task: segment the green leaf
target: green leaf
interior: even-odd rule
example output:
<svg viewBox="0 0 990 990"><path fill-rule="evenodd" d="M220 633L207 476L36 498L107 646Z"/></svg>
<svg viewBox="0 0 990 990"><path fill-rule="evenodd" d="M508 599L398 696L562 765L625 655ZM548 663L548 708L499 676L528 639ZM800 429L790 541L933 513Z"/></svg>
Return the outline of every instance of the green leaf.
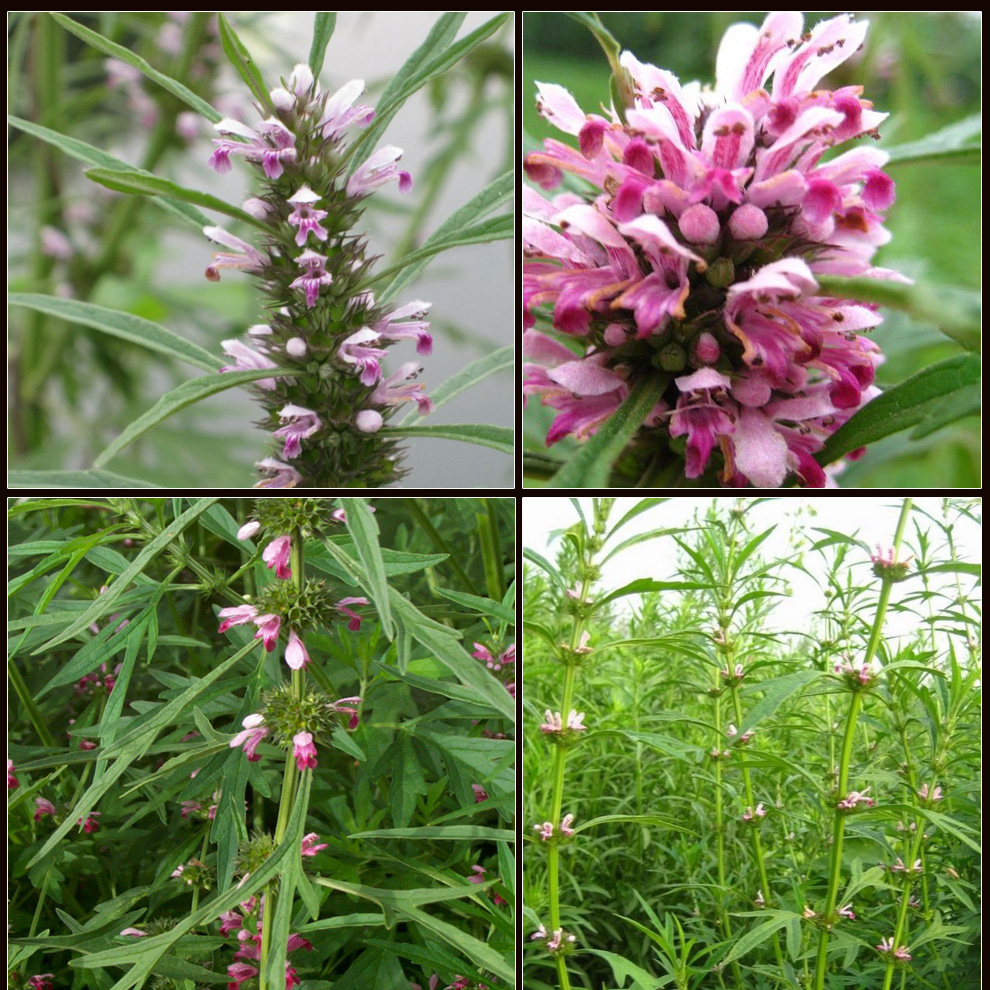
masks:
<svg viewBox="0 0 990 990"><path fill-rule="evenodd" d="M655 977L619 954L597 949L587 949L583 951L597 956L608 962L612 969L614 978L619 989L625 987L627 979L631 979L630 990L659 990L672 982L675 977L669 974L662 977Z"/></svg>
<svg viewBox="0 0 990 990"><path fill-rule="evenodd" d="M603 488L608 486L611 465L639 429L662 395L667 383L666 379L658 376L644 379L637 384L628 397L601 426L593 437L582 445L575 456L546 484L545 488Z"/></svg>
<svg viewBox="0 0 990 990"><path fill-rule="evenodd" d="M450 401L462 392L497 372L514 368L515 348L510 345L499 349L467 365L463 369L434 389L430 396L434 410ZM401 419L397 421L397 426L406 423L413 425L422 418L418 414L417 407L413 404L413 408Z"/></svg>
<svg viewBox="0 0 990 990"><path fill-rule="evenodd" d="M795 918L801 917L793 912L776 911L774 912L761 912L761 914L770 913L776 915L742 935L735 940L729 952L720 962L723 966L741 957L768 939L777 931Z"/></svg>
<svg viewBox="0 0 990 990"><path fill-rule="evenodd" d="M829 464L850 451L911 427L915 427L914 437L922 436L955 420L979 411L980 360L977 355L967 354L952 357L923 369L871 401L831 435L817 458L821 465Z"/></svg>
<svg viewBox="0 0 990 990"><path fill-rule="evenodd" d="M8 472L7 481L8 488L21 489L45 489L62 488L76 490L130 488L150 488L160 489L160 484L129 478L105 471L52 471L22 470Z"/></svg>
<svg viewBox="0 0 990 990"><path fill-rule="evenodd" d="M511 456L514 452L514 432L512 428L483 424L445 424L441 425L387 427L381 431L382 435L388 435L398 437L429 437L467 442L489 447Z"/></svg>
<svg viewBox="0 0 990 990"><path fill-rule="evenodd" d="M617 823L635 823L655 825L693 835L698 834L670 819L655 814L629 815L620 815L601 816L574 827L575 834L602 824Z"/></svg>
<svg viewBox="0 0 990 990"><path fill-rule="evenodd" d="M346 526L353 540L359 558L364 567L365 579L362 583L375 605L384 631L390 639L394 637L394 629L389 602L389 593L379 541L379 530L377 522L366 501L361 498L341 498L341 505L345 512Z"/></svg>
<svg viewBox="0 0 990 990"><path fill-rule="evenodd" d="M102 332L142 346L148 349L186 362L207 371L215 371L223 365L221 359L163 326L131 314L76 300L31 293L9 293L8 303L51 315L67 321L91 327Z"/></svg>
<svg viewBox="0 0 990 990"><path fill-rule="evenodd" d="M94 462L94 467L101 468L122 450L176 412L219 392L266 378L294 375L298 373L287 369L276 368L217 374L189 380L166 394L149 410L126 427L122 433L98 455Z"/></svg>
<svg viewBox="0 0 990 990"><path fill-rule="evenodd" d="M468 840L489 841L515 841L515 831L468 825L452 825L450 826L426 826L411 828L380 829L355 833L348 837L352 839L371 838L422 839L452 841Z"/></svg>
<svg viewBox="0 0 990 990"><path fill-rule="evenodd" d="M566 590L566 584L557 568L535 551L528 547L523 550L523 557L540 567L551 578L561 591Z"/></svg>
<svg viewBox="0 0 990 990"><path fill-rule="evenodd" d="M52 145L71 157L84 163L102 168L138 173L142 171L130 164L84 142L14 116L8 115L8 123L17 128ZM161 209L201 232L204 224L209 222L207 217L191 206L165 198L157 198L151 201Z"/></svg>
<svg viewBox="0 0 990 990"><path fill-rule="evenodd" d="M111 41L100 34L71 19L63 14L52 12L51 16L63 27L95 48L136 68L149 78L176 96L211 122L216 124L221 118L221 114L181 83L156 70L145 60L128 49Z"/></svg>
<svg viewBox="0 0 990 990"><path fill-rule="evenodd" d="M436 592L443 597L476 611L492 616L500 621L514 627L515 623L515 614L512 609L493 599L437 587Z"/></svg>
<svg viewBox="0 0 990 990"><path fill-rule="evenodd" d="M694 590L708 586L698 582L658 581L646 578L641 578L633 581L608 594L605 598L595 601L595 608L598 609L618 598L633 594L640 594L652 592Z"/></svg>
<svg viewBox="0 0 990 990"><path fill-rule="evenodd" d="M824 676L824 671L816 670L803 670L759 683L755 688L767 691L747 714L739 731L743 735L776 710L791 695Z"/></svg>
<svg viewBox="0 0 990 990"><path fill-rule="evenodd" d="M915 141L884 149L890 156L888 165L910 162L927 161L943 159L979 163L981 159L981 143L972 139L980 137L982 129L982 113L976 113Z"/></svg>
<svg viewBox="0 0 990 990"><path fill-rule="evenodd" d="M250 54L235 32L222 12L219 12L217 21L222 48L229 60L265 111L266 115L273 115L275 110L260 71Z"/></svg>
<svg viewBox="0 0 990 990"><path fill-rule="evenodd" d="M908 312L918 320L935 325L941 332L969 350L979 351L981 342L982 314L982 298L979 292L961 287L947 286L911 285L889 280L860 277L856 278L822 275L817 278L823 294L881 304Z"/></svg>
<svg viewBox="0 0 990 990"><path fill-rule="evenodd" d="M308 62L314 78L318 79L323 66L326 48L335 28L336 12L329 12L319 11L315 13L313 37Z"/></svg>
<svg viewBox="0 0 990 990"><path fill-rule="evenodd" d="M109 189L130 194L154 197L163 196L204 207L234 218L269 233L273 230L267 223L252 216L243 210L212 195L180 186L169 180L141 171L115 170L103 168L94 168L86 171L85 175L93 181ZM210 222L208 218L203 217L206 226Z"/></svg>
<svg viewBox="0 0 990 990"><path fill-rule="evenodd" d="M658 505L665 503L670 498L662 497L650 497L641 499L632 508L627 511L611 529L606 537L606 541L610 539L621 527L644 512Z"/></svg>
<svg viewBox="0 0 990 990"><path fill-rule="evenodd" d="M460 229L455 233L451 233L443 239L426 242L419 248L406 255L399 261L378 273L364 284L373 284L380 279L399 272L412 265L427 261L437 254L453 248L473 244L486 243L514 237L515 219L513 215L500 215ZM418 273L426 265L421 265L416 269Z"/></svg>
<svg viewBox="0 0 990 990"><path fill-rule="evenodd" d="M474 224L500 207L513 202L515 183L514 172L510 171L489 183L466 204L447 218L423 244L420 251L436 243L443 243L464 227ZM426 258L412 265L405 266L401 274L397 275L380 296L379 300L382 305L395 298L398 293L414 280L430 261Z"/></svg>

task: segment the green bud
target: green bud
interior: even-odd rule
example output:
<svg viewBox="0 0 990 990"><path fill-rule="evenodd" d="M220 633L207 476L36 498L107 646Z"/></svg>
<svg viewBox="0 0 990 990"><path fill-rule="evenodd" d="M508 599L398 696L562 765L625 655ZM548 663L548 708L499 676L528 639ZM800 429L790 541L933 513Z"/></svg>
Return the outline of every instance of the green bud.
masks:
<svg viewBox="0 0 990 990"><path fill-rule="evenodd" d="M687 353L681 345L676 343L668 343L655 354L652 360L653 364L665 371L672 372L678 372L684 370L687 364Z"/></svg>
<svg viewBox="0 0 990 990"><path fill-rule="evenodd" d="M735 278L735 269L732 260L723 256L714 260L709 266L706 272L706 279L713 286L719 288L723 288L727 287L733 283Z"/></svg>

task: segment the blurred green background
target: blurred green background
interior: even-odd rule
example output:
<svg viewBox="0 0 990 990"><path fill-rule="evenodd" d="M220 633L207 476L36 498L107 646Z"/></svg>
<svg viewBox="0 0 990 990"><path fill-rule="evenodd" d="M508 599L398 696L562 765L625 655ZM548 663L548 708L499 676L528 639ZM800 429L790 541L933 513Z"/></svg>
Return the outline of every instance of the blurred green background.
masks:
<svg viewBox="0 0 990 990"><path fill-rule="evenodd" d="M826 86L860 85L877 110L891 114L881 128L881 147L909 142L981 110L981 13L863 12L871 24L863 51L826 77ZM886 225L894 237L876 256L875 263L931 284L951 284L981 288L981 168L973 164L907 162L888 166L897 184L897 201L889 211ZM585 28L562 13L531 13L523 15L523 123L525 152L537 147L545 137L562 136L535 112L535 80L558 83L571 91L585 112L595 112L608 98L609 67L599 46ZM962 488L980 486L979 417L970 417L921 440L911 442L903 432L871 446L864 460L849 465L839 478L841 487ZM683 81L713 82L715 58L722 35L729 25L741 20L762 24L763 12L673 13L659 12L601 13L601 20L618 41L640 59L672 71ZM887 309L884 323L872 334L888 358L877 374L880 386L893 385L933 362L960 352L936 328ZM531 401L525 420L526 451L545 452L544 439L552 412ZM805 12L806 29L837 12ZM574 448L573 440L556 445L552 453L566 458Z"/></svg>

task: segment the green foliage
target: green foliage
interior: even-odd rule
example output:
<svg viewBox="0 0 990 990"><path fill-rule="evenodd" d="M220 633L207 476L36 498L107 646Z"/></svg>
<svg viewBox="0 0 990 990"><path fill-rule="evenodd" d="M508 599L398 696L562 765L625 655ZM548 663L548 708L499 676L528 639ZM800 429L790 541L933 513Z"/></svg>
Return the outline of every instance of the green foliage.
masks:
<svg viewBox="0 0 990 990"><path fill-rule="evenodd" d="M254 764L229 741L275 690L292 705L294 676L283 662L285 638L267 654L249 626L218 635L216 612L300 579L278 580L259 555L277 533L261 531L251 542L235 536L253 514L250 500L103 497L11 500L9 756L15 764L19 785L9 791L10 947L21 977L51 971L58 986L137 988L161 979L223 985L238 942L216 934L219 916L264 892L271 928L264 968L269 986L284 985L287 935L299 931L314 947L287 956L308 986L426 985L434 972L445 986L462 973L500 990L511 985L514 785L513 703L503 684L463 647L477 640L507 648L515 615L500 602L474 601L490 567L489 500L380 500L372 516L364 499L345 499L346 524L330 519L336 500L298 500L320 514L327 541L312 539L296 551L308 578L326 577L337 600L367 594L361 629L351 631L332 608L319 628L303 631L310 661L304 677L333 698L361 696L359 724L317 735L318 767L300 774L293 758L266 737ZM493 513L501 546L513 546L512 504ZM299 856L302 837L313 831L327 847L311 858ZM35 798L53 802L56 813L34 821ZM438 545L452 540L459 546L458 567ZM98 830L83 833L76 823L97 814ZM506 585L514 578L511 561L500 563ZM149 932L145 938L119 935L128 926ZM381 913L362 910L358 898L373 901ZM473 883L475 865L487 871L484 883Z"/></svg>
<svg viewBox="0 0 990 990"><path fill-rule="evenodd" d="M900 976L874 947L896 933L911 953L903 986L966 985L979 979L979 910L971 895L979 888L979 563L965 558L978 544L979 500L915 500L900 559L914 555L906 581L884 587L871 571L871 545L893 536L872 526L879 499L844 532L815 525L816 500L706 499L690 515L669 499L580 499L552 503L553 534L534 532L534 547L524 547L524 831L531 835L523 872L524 934L553 923L553 861L531 826L554 818L554 790L562 780L561 814L573 814L575 836L558 846L559 926L578 937L574 953L555 960L536 939L525 954L525 984L537 988L716 990L723 987L794 990L900 985ZM837 917L828 923L824 965L817 957L838 818L844 824L835 910L851 904L856 918ZM889 593L888 617L877 639L872 686L854 693L836 666L858 665L867 651L879 605ZM561 747L548 745L543 711L582 712L586 730L568 741L566 766L559 777ZM557 662L579 621L591 654L578 667ZM844 793L837 790L836 776L851 710L849 779ZM590 574L592 605L578 611L566 593ZM838 801L865 789L874 803L839 817ZM936 803L919 795L922 785L942 788ZM751 825L742 818L759 804L767 814ZM920 859L920 874L890 869Z"/></svg>

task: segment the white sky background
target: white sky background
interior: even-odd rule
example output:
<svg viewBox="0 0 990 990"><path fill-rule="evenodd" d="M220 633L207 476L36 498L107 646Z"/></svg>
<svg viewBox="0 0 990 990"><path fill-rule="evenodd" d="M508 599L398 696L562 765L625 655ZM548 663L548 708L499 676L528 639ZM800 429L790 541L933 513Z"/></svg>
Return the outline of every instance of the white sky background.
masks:
<svg viewBox="0 0 990 990"><path fill-rule="evenodd" d="M757 551L767 560L790 556L794 550L791 534L796 524L811 538L804 546L823 536L810 530L815 526L858 537L870 545L891 545L902 500L900 497L784 497L763 503L747 511L748 529L754 535L773 525L777 527ZM637 544L605 563L600 586L612 590L640 577L666 580L676 575L678 548L670 536ZM579 517L567 497L528 497L523 499L522 524L523 547L531 548L554 563L560 547L559 539L549 543L549 532L571 526ZM689 526L696 512L703 515L712 501L720 501L731 508L737 496L676 498L646 511L622 527L614 542L661 527ZM791 586L792 596L780 599L768 622L777 629L810 629L812 613L823 605L823 596L811 577L792 567L782 573ZM971 563L981 562L981 528L964 517L956 520L953 535L959 559ZM945 541L939 529L914 510L905 533L905 545L910 553L915 543L914 521L929 529L936 559L947 560L948 552L939 552ZM910 613L890 611L885 626L887 636L911 634L918 622ZM942 520L941 499L933 497L914 498L914 506ZM613 526L639 498L618 498L610 516ZM816 567L824 574L824 563L818 553L805 553L804 565L814 572ZM928 581L936 589L941 581L955 589L955 574L932 574ZM978 595L973 577L959 575L964 593ZM616 602L620 613L638 605L639 597L634 595ZM593 516L590 496L579 499L589 522ZM894 586L893 601L898 601L898 588L915 590L914 581ZM853 549L851 561L867 560L864 555ZM867 574L868 562L859 564Z"/></svg>

